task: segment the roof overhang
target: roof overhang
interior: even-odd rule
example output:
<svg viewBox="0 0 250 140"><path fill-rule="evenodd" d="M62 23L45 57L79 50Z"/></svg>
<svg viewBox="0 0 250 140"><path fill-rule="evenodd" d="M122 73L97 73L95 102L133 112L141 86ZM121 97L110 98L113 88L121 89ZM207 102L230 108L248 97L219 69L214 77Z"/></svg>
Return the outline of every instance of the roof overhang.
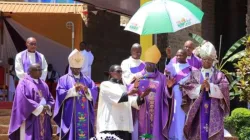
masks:
<svg viewBox="0 0 250 140"><path fill-rule="evenodd" d="M83 3L92 5L98 8L104 9L107 10L127 16L132 16L137 10L140 6L140 1L138 0L75 0Z"/></svg>

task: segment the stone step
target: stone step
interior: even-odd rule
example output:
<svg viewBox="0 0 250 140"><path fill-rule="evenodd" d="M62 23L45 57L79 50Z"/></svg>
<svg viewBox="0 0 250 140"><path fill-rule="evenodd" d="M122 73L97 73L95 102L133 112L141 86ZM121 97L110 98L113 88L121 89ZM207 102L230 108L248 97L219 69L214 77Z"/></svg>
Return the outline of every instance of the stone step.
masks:
<svg viewBox="0 0 250 140"><path fill-rule="evenodd" d="M0 140L9 140L8 137L8 135L6 134L0 134ZM52 135L52 140L59 140L59 137L55 134Z"/></svg>
<svg viewBox="0 0 250 140"><path fill-rule="evenodd" d="M0 134L8 134L9 125L0 125ZM56 125L52 125L53 134L56 134L57 128L57 126ZM2 140L1 138L0 140Z"/></svg>
<svg viewBox="0 0 250 140"><path fill-rule="evenodd" d="M10 122L10 116L0 116L0 125L8 125ZM51 118L52 125L56 125L56 124Z"/></svg>
<svg viewBox="0 0 250 140"><path fill-rule="evenodd" d="M0 109L0 116L10 116L11 114L11 109Z"/></svg>
<svg viewBox="0 0 250 140"><path fill-rule="evenodd" d="M0 125L9 125L10 121L10 116L0 116Z"/></svg>

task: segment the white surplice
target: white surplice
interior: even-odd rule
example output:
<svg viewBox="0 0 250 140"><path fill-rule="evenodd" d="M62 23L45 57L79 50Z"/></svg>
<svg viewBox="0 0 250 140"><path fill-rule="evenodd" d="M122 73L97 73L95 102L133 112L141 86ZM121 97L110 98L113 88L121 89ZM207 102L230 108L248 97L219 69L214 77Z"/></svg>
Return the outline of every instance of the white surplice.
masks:
<svg viewBox="0 0 250 140"><path fill-rule="evenodd" d="M130 56L129 58L122 61L121 66L123 72L122 74L122 78L123 82L127 85L131 84L133 77L138 78L142 77L142 73L140 72L136 73L132 73L130 69L131 68L139 66L142 62L143 64L143 61L139 59L135 59Z"/></svg>
<svg viewBox="0 0 250 140"><path fill-rule="evenodd" d="M15 68L16 74L19 79L19 80L23 79L26 73L24 72L22 59L22 55L23 51L21 52L16 55L15 62ZM40 53L42 64L41 69L42 67L42 75L40 79L45 80L46 80L47 74L47 68L48 66L46 61L44 55ZM35 53L33 53L27 52L28 57L30 61L30 64L36 63L36 58Z"/></svg>
<svg viewBox="0 0 250 140"><path fill-rule="evenodd" d="M123 94L127 92L126 86L116 83L114 83L110 81L105 81L101 83L100 88L97 117L97 133L99 133L103 131L124 131L131 132L133 131L133 127L132 110L131 106L139 110L139 106L137 104L137 96L128 96L128 101L126 102L118 103Z"/></svg>

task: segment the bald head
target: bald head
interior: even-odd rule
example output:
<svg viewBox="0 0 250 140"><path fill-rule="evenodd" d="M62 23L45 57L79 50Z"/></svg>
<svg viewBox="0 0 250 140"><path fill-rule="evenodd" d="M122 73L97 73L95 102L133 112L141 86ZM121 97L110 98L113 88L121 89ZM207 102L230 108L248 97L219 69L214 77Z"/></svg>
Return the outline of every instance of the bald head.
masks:
<svg viewBox="0 0 250 140"><path fill-rule="evenodd" d="M189 40L185 42L184 45L184 49L186 49L188 57L189 56L191 56L194 49L195 49L194 44L191 40Z"/></svg>
<svg viewBox="0 0 250 140"><path fill-rule="evenodd" d="M33 37L29 37L28 39L27 37L26 44L27 48L29 52L33 52L33 54L36 50L37 46L37 42L35 38Z"/></svg>
<svg viewBox="0 0 250 140"><path fill-rule="evenodd" d="M33 37L28 37L30 38L27 38L26 42L35 41L37 40Z"/></svg>
<svg viewBox="0 0 250 140"><path fill-rule="evenodd" d="M40 64L36 63L32 63L34 64L30 64L28 71L30 72L38 68L40 68Z"/></svg>
<svg viewBox="0 0 250 140"><path fill-rule="evenodd" d="M132 45L131 50L131 54L132 58L136 59L140 59L141 55L141 45L137 43L136 43Z"/></svg>
<svg viewBox="0 0 250 140"><path fill-rule="evenodd" d="M39 79L40 78L42 74L42 70L40 64L36 63L34 63L30 65L28 71L30 76L35 79Z"/></svg>
<svg viewBox="0 0 250 140"><path fill-rule="evenodd" d="M176 56L177 62L182 63L186 63L187 53L188 52L184 49L179 49L176 54Z"/></svg>

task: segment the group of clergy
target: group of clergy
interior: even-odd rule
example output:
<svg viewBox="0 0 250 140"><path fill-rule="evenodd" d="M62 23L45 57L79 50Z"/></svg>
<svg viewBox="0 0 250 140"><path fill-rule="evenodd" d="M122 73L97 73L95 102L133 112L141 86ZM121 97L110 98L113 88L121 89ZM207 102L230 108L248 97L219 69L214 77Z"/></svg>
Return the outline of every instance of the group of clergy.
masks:
<svg viewBox="0 0 250 140"><path fill-rule="evenodd" d="M134 44L131 48L131 56L119 65L112 65L109 70L109 80L101 83L99 93L95 84L92 79L81 71L86 59L77 49L73 50L68 57L69 67L68 73L59 78L56 90L56 99L54 100L49 91L48 87L43 79L45 70L43 62L44 56L40 53L36 51L36 42L32 39L28 39L26 43L27 49L19 54L19 60L20 64L23 68L23 78L18 84L15 94L10 123L9 136L11 140L52 140L52 128L50 119L53 118L57 126L57 134L60 140L76 140L105 139L104 136L96 137L101 134L105 134L106 139L140 140L146 138L140 137L152 135L151 140L224 140L224 132L223 117L229 113L229 84L224 74L214 67L217 57L215 48L210 42L204 41L199 50L200 59L191 52L194 50L194 44L190 41L185 42L183 49L178 50L175 57L171 59L165 68L165 72L161 73L157 68L157 64L162 55L156 45L147 49L144 55L144 61L140 60L142 50L140 44ZM98 102L97 116L95 121L94 105Z"/></svg>

